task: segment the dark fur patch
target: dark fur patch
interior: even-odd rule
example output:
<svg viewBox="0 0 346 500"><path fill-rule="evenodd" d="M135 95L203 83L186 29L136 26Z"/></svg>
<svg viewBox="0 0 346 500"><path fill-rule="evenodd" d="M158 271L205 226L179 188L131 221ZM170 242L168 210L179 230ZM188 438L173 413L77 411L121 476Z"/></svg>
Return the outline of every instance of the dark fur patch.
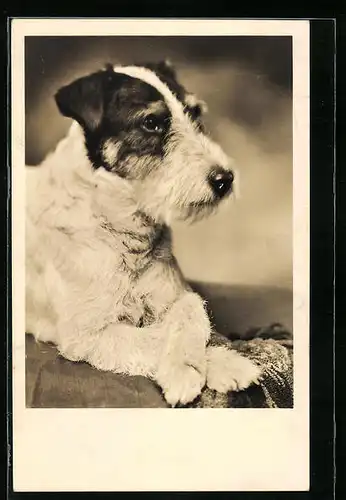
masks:
<svg viewBox="0 0 346 500"><path fill-rule="evenodd" d="M165 140L169 130L171 118L170 113L161 95L155 88L144 82L126 75L115 73L108 65L107 69L79 79L67 86L60 89L56 96L56 102L62 114L71 117L81 124L84 130L88 154L94 168L104 167L126 177L134 175L128 161L130 157L137 159L147 155L161 157L164 153ZM149 132L143 128L143 121L150 112L164 125L164 132L159 134ZM120 146L116 164L110 164L104 154L104 147L107 140L112 141ZM161 103L154 112L150 110L153 103ZM139 176L137 171L135 177Z"/></svg>
<svg viewBox="0 0 346 500"><path fill-rule="evenodd" d="M147 172L143 165L147 163L152 168L157 158L157 165L163 159L165 147L171 124L171 114L161 94L152 86L141 80L113 71L112 65L107 64L106 69L78 79L58 91L55 97L59 109L62 114L76 120L83 128L89 158L95 168L103 167L123 177L130 178L142 178ZM172 92L183 104L187 93L185 89L177 80L175 70L164 62L158 63L147 63L141 65L155 72L160 79L167 85ZM148 114L152 114L161 125L160 133L152 133L143 127L143 123ZM107 144L114 144L118 149L115 161L107 155L106 148ZM194 119L192 111L186 107L186 111ZM146 157L150 157L148 162L140 161Z"/></svg>

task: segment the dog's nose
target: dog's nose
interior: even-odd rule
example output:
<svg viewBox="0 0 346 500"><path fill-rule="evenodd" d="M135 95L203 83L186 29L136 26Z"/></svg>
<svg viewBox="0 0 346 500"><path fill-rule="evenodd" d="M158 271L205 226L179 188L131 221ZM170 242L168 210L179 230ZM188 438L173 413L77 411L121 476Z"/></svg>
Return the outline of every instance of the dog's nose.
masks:
<svg viewBox="0 0 346 500"><path fill-rule="evenodd" d="M220 198L226 195L230 190L232 186L234 179L234 175L232 171L226 170L221 167L215 167L211 172L208 177L208 181L213 190L214 194Z"/></svg>

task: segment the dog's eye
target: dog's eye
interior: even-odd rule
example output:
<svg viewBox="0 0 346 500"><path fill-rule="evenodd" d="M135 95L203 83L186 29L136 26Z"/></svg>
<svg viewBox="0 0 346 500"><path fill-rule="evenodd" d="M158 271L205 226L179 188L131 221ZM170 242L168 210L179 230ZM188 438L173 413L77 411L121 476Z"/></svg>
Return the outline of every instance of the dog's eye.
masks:
<svg viewBox="0 0 346 500"><path fill-rule="evenodd" d="M142 127L147 131L153 133L162 133L164 130L164 124L163 120L152 114L146 117L143 122Z"/></svg>

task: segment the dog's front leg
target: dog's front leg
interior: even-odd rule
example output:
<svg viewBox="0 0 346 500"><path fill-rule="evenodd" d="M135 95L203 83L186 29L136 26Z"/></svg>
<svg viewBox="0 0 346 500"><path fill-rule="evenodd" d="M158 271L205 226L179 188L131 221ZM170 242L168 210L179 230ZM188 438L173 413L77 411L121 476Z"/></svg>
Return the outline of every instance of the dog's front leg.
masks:
<svg viewBox="0 0 346 500"><path fill-rule="evenodd" d="M173 406L179 403L185 404L193 400L201 391L206 379L206 347L210 334L210 323L201 299L197 294L187 291L182 293L165 314L163 320L150 326L140 328L123 323L111 323L101 330L93 331L86 328L71 328L72 322L67 322L59 328L60 332L58 346L60 352L64 357L73 361L85 360L96 368L105 371L109 371L131 375L142 375L155 380L162 389L167 402Z"/></svg>
<svg viewBox="0 0 346 500"><path fill-rule="evenodd" d="M195 399L200 393L205 384L207 364L206 347L211 331L209 319L202 300L196 293L185 291L174 303L166 314L162 325L165 331L163 346L155 378L163 390L168 403L174 406L178 403L185 404Z"/></svg>
<svg viewBox="0 0 346 500"><path fill-rule="evenodd" d="M261 370L255 363L248 358L243 356L237 351L233 349L231 343L226 338L215 332L213 332L207 348L207 383L208 387L222 393L226 393L230 391L240 391L245 389L253 383L257 384L261 375Z"/></svg>
<svg viewBox="0 0 346 500"><path fill-rule="evenodd" d="M208 387L222 393L244 390L253 383L257 384L261 373L259 367L250 360L228 346L225 337L220 344L217 333L213 332L202 300L196 293L185 292L173 305L167 314L163 325L165 329L165 339L156 378L163 390L167 401L173 406L178 403L187 404L197 397L206 383Z"/></svg>

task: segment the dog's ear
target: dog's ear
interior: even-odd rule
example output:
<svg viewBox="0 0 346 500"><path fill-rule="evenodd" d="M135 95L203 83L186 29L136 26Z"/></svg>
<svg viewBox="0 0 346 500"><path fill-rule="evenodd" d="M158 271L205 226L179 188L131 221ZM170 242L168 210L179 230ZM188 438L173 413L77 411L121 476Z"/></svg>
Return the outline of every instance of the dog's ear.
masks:
<svg viewBox="0 0 346 500"><path fill-rule="evenodd" d="M172 80L176 80L177 74L176 76L176 71L173 65L169 59L165 59L158 62L145 63L144 66L145 67L152 70L167 79Z"/></svg>
<svg viewBox="0 0 346 500"><path fill-rule="evenodd" d="M174 79L176 79L177 76L176 71L172 63L169 59L165 59L165 60L159 62L157 65L159 72L168 77Z"/></svg>
<svg viewBox="0 0 346 500"><path fill-rule="evenodd" d="M194 118L198 119L199 118L200 118L208 112L208 107L205 101L203 100L198 98L195 94L189 93L188 93L185 98L185 104L190 111Z"/></svg>
<svg viewBox="0 0 346 500"><path fill-rule="evenodd" d="M55 98L58 108L62 115L69 117L75 120L84 127L90 130L95 130L101 122L102 118L104 105L103 72L98 72L85 77L79 78L70 84L63 87L55 94Z"/></svg>
<svg viewBox="0 0 346 500"><path fill-rule="evenodd" d="M201 99L200 99L194 94L188 93L190 94L186 94L185 99L185 103L188 108L193 109L199 114L199 116L205 115L208 111L208 106L206 102Z"/></svg>

